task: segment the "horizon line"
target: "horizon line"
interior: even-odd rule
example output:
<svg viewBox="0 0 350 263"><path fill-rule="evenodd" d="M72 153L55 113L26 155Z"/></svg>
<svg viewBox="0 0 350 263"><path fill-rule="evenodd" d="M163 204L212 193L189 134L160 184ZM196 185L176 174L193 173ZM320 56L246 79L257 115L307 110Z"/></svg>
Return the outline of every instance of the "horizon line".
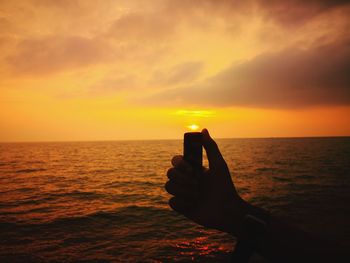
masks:
<svg viewBox="0 0 350 263"><path fill-rule="evenodd" d="M163 139L106 139L84 140L49 140L37 141L33 140L33 141L29 140L9 141L0 141L0 144L15 143L60 143L83 142L117 142L140 141L175 141L182 140L182 138L165 138ZM350 137L350 135L322 135L318 136L279 136L257 137L218 137L214 138L215 140L234 139L291 139L314 138L345 138Z"/></svg>

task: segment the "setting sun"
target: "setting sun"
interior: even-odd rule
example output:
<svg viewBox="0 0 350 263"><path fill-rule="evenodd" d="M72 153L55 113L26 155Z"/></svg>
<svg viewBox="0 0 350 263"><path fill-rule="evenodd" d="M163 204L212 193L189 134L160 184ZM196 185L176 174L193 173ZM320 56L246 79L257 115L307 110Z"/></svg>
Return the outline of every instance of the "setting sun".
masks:
<svg viewBox="0 0 350 263"><path fill-rule="evenodd" d="M190 130L195 131L197 131L199 128L199 126L195 124L194 124L187 126Z"/></svg>

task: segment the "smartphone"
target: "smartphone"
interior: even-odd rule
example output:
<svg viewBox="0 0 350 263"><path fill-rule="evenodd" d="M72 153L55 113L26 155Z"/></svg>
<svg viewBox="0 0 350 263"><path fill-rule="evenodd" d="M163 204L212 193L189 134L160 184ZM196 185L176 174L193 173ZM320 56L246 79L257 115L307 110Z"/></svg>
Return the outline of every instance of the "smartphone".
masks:
<svg viewBox="0 0 350 263"><path fill-rule="evenodd" d="M199 176L201 174L202 170L203 160L202 162L203 156L203 144L202 133L200 132L188 132L184 134L184 143L183 152L184 160L188 162L192 167L194 171L195 175Z"/></svg>

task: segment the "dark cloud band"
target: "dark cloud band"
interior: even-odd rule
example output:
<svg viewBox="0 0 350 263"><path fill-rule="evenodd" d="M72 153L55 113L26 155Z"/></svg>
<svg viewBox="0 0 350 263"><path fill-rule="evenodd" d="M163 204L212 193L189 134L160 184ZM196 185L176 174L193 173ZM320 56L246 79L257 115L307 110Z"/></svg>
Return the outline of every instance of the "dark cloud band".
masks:
<svg viewBox="0 0 350 263"><path fill-rule="evenodd" d="M247 62L232 66L226 70L209 79L200 85L193 86L180 89L173 89L157 94L149 99L154 103L179 104L190 104L210 106L239 106L273 108L296 108L323 105L350 105L350 41L342 41L307 50L296 49L290 48L277 53L272 53L261 55Z"/></svg>

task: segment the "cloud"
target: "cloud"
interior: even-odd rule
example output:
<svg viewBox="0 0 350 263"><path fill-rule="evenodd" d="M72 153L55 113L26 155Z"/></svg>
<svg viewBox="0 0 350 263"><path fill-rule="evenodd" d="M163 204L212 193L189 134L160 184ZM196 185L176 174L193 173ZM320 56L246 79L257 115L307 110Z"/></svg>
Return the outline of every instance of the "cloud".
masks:
<svg viewBox="0 0 350 263"><path fill-rule="evenodd" d="M184 17L189 16L196 19L201 18L206 19L209 14L212 18L219 17L225 20L228 25L232 22L237 23L236 17L243 16L252 18L256 15L260 16L266 21L271 21L281 26L285 26L289 27L296 26L301 26L321 14L329 12L339 7L350 6L350 1L346 0L311 0L307 1L303 0L287 0L283 1L279 0L209 0L186 1L168 0L166 10L170 10L173 15Z"/></svg>
<svg viewBox="0 0 350 263"><path fill-rule="evenodd" d="M198 77L202 70L204 65L204 63L199 61L192 61L194 62L189 62L181 64L179 64L166 71L162 70L163 71L156 71L153 78L151 82L155 84L162 85L171 85L184 84L193 81Z"/></svg>
<svg viewBox="0 0 350 263"><path fill-rule="evenodd" d="M110 60L114 55L107 43L102 40L94 38L88 38L76 36L49 36L24 39L17 44L17 52L7 57L7 61L14 72L20 74L44 74L51 73L68 68L72 68L90 65L104 61Z"/></svg>
<svg viewBox="0 0 350 263"><path fill-rule="evenodd" d="M151 11L141 10L129 12L125 3L116 4L112 1L106 1L100 4L94 2L80 1L72 3L68 1L49 1L35 0L34 4L29 2L24 4L15 2L7 4L6 8L9 13L15 13L16 8L20 10L19 14L11 16L12 21L2 18L0 13L0 28L7 28L16 38L16 43L12 47L10 54L6 54L6 59L0 62L18 76L23 75L42 75L55 73L93 65L121 62L144 63L150 56L154 61L166 51L165 45L160 43L161 40L167 41L170 37L174 36L172 29L176 27L176 23L172 18L161 14L157 7ZM1 41L5 31L1 30L0 37L0 49L3 45Z"/></svg>
<svg viewBox="0 0 350 263"><path fill-rule="evenodd" d="M141 64L146 65L161 63L162 58L171 59L175 65L178 61L170 56L179 56L178 47L188 45L191 31L199 40L201 35L220 36L229 41L235 39L237 46L241 43L244 50L244 39L249 39L249 32L254 25L249 23L257 17L263 21L271 21L285 26L300 25L320 14L348 4L348 1L303 1L299 0L277 1L239 0L157 1L129 1L122 3L107 1L97 5L94 1L50 1L36 0L23 2L10 1L4 5L4 12L10 14L4 18L0 17L0 27L4 33L11 35L11 43L7 45L9 37L0 37L0 57L7 57L0 64L4 68L10 68L17 76L30 74L34 75L49 74L94 65L117 63ZM285 39L285 34L278 34L283 31L289 36L296 34L292 41L301 39L313 40L314 34L309 31L282 29L273 30L263 23L254 36L263 35L263 39L257 39L253 45L257 47L256 54L270 47L273 48L280 42L281 47L285 45L281 39ZM161 84L172 84L187 80L195 79L201 70L201 65L192 65L190 63L182 68L172 68L170 72L160 71L154 80ZM188 61L199 59L194 57L188 54ZM340 32L337 24L329 26ZM273 34L276 34L280 41L273 41ZM195 44L206 46L206 42L200 43L194 41ZM345 31L348 27L342 25Z"/></svg>
<svg viewBox="0 0 350 263"><path fill-rule="evenodd" d="M307 1L299 0L289 0L285 1L275 0L271 0L269 1L256 1L258 7L264 14L265 19L272 20L277 23L284 26L300 26L312 19L323 13L329 12L338 7L350 4L350 2L346 0L340 0L336 1L330 0L311 0Z"/></svg>
<svg viewBox="0 0 350 263"><path fill-rule="evenodd" d="M126 14L119 18L114 21L108 30L106 34L108 37L113 38L120 42L127 40L128 41L146 42L155 41L159 41L165 39L169 39L174 33L176 22L172 20L172 18L166 15L162 15L161 12L148 12L143 13L139 12L135 12Z"/></svg>
<svg viewBox="0 0 350 263"><path fill-rule="evenodd" d="M137 86L137 77L136 75L132 75L128 74L130 75L120 76L108 76L103 79L102 79L89 87L88 92L89 96L103 96L112 94L117 92L124 91L136 88Z"/></svg>
<svg viewBox="0 0 350 263"><path fill-rule="evenodd" d="M86 95L91 96L107 96L118 93L122 92L139 91L137 92L147 91L148 88L155 85L168 87L174 85L181 85L191 83L197 78L203 67L203 63L198 61L193 61L195 62L190 62L176 65L168 70L158 71L155 72L152 81L147 81L143 76L135 74L128 74L122 75L120 71L116 72L110 72L103 78L88 87L86 91Z"/></svg>
<svg viewBox="0 0 350 263"><path fill-rule="evenodd" d="M13 26L9 20L3 17L0 17L0 34L1 36L11 33L12 29L13 31Z"/></svg>
<svg viewBox="0 0 350 263"><path fill-rule="evenodd" d="M231 67L213 77L208 79L202 84L185 88L173 89L158 93L148 99L153 103L163 104L217 106L234 106L276 108L294 108L324 105L350 105L350 41L342 41L306 50L295 48L289 48L277 53L270 53L261 55L251 60Z"/></svg>

